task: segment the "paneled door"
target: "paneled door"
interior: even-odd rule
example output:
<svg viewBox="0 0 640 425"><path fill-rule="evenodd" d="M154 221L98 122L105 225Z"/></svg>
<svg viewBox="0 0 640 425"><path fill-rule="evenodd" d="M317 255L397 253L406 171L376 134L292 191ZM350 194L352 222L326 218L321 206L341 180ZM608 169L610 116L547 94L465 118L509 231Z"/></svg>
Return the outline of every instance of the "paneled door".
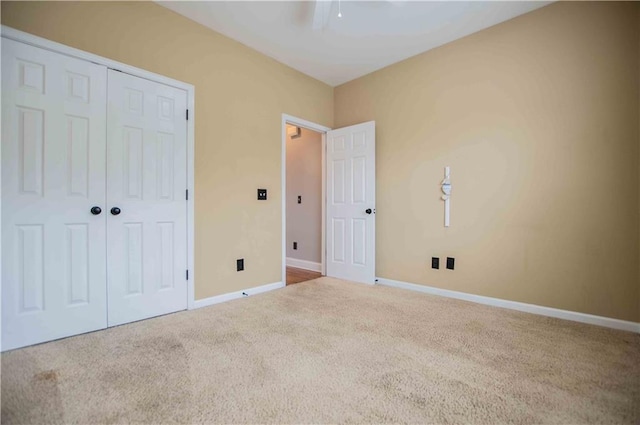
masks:
<svg viewBox="0 0 640 425"><path fill-rule="evenodd" d="M109 69L108 74L107 149L107 208L108 324L112 326L172 312L187 309L187 247L186 198L187 152L186 91Z"/></svg>
<svg viewBox="0 0 640 425"><path fill-rule="evenodd" d="M353 281L371 284L375 282L375 121L364 123L327 132L327 244L327 276L335 277Z"/></svg>
<svg viewBox="0 0 640 425"><path fill-rule="evenodd" d="M6 350L107 327L105 240L106 213L105 197L106 67L79 60L3 38L2 46L2 349Z"/></svg>

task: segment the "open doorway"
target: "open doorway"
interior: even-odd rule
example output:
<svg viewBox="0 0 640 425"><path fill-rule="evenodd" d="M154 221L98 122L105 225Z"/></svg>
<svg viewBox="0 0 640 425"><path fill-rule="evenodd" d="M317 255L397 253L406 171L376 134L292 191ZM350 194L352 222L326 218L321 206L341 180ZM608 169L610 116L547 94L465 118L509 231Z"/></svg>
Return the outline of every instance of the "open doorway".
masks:
<svg viewBox="0 0 640 425"><path fill-rule="evenodd" d="M322 268L323 233L322 229L323 199L323 133L302 127L294 123L287 123L285 147L286 153L286 190L285 194L286 222L286 286L314 279L322 276Z"/></svg>
<svg viewBox="0 0 640 425"><path fill-rule="evenodd" d="M287 282L287 266L342 279L370 284L375 284L375 122L371 121L334 130L302 119L282 114L282 176L282 282ZM297 178L288 175L287 168L296 168L298 163L287 165L287 147L294 141L303 142L304 129L320 135L321 147L321 178L320 265L311 257L306 258L291 253L300 250L300 242L289 226L287 217L299 211L295 209L305 204L305 194L296 192ZM306 227L318 226L308 215L300 221ZM295 241L297 249L292 248ZM298 205L298 196L302 197Z"/></svg>
<svg viewBox="0 0 640 425"><path fill-rule="evenodd" d="M330 128L283 113L282 120L282 279L287 285L306 281L326 274L326 181L325 157L326 153L326 133ZM308 162L312 169L307 176L300 177L301 171L306 171L304 165ZM318 196L318 171L320 192ZM312 151L310 155L306 155L307 150ZM318 220L318 208L321 214ZM296 241L296 250L292 247ZM302 197L298 204L298 196Z"/></svg>

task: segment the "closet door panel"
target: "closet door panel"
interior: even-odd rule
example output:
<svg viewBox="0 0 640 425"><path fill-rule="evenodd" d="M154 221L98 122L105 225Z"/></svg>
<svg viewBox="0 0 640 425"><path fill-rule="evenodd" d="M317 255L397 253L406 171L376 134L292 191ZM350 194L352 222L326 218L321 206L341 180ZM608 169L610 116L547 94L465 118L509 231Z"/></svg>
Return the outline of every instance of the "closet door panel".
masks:
<svg viewBox="0 0 640 425"><path fill-rule="evenodd" d="M92 215L92 207L105 208L106 94L106 67L97 65L7 39L2 38L2 349L6 350L103 328L107 326L106 271L106 214Z"/></svg>
<svg viewBox="0 0 640 425"><path fill-rule="evenodd" d="M108 260L109 326L120 324L186 309L187 305L187 292L186 267L187 262L186 199L187 130L185 113L187 96L185 91L109 69L108 76L108 108L107 201L109 208L119 208L119 214L108 213Z"/></svg>

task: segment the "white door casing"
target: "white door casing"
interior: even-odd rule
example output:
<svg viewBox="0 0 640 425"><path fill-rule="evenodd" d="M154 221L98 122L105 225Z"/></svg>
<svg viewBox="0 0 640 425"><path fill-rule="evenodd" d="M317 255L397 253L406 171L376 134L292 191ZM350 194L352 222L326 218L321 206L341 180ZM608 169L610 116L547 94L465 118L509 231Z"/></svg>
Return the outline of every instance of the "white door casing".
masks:
<svg viewBox="0 0 640 425"><path fill-rule="evenodd" d="M107 164L109 176L107 183L107 212L108 325L112 326L185 309L187 308L187 202L185 197L187 186L187 121L185 116L187 97L186 91L109 69L108 76ZM112 215L111 208L120 208L120 214Z"/></svg>
<svg viewBox="0 0 640 425"><path fill-rule="evenodd" d="M375 284L375 122L372 121L327 132L327 221L326 226L327 248L327 276L371 284Z"/></svg>
<svg viewBox="0 0 640 425"><path fill-rule="evenodd" d="M107 327L106 271L105 262L105 179L106 67L2 38L2 349L6 350ZM93 215L90 211L95 205L103 210L101 214Z"/></svg>
<svg viewBox="0 0 640 425"><path fill-rule="evenodd" d="M322 174L322 187L321 218L322 222L321 231L321 271L322 275L326 275L326 176L326 134L331 128L287 114L282 114L282 148L281 153L282 157L281 182L281 189L283 194L287 194L287 187L286 183L287 172L286 163L287 141L290 136L287 135L287 125L292 125L320 133L322 141L322 154L321 158ZM282 196L282 282L286 282L287 256L287 238L286 234L287 214L286 196Z"/></svg>

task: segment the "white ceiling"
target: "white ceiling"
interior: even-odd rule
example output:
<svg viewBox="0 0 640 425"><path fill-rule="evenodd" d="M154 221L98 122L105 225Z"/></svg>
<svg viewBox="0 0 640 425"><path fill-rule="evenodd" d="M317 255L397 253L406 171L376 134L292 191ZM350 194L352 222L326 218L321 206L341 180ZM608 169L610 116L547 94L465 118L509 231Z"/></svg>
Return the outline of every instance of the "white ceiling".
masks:
<svg viewBox="0 0 640 425"><path fill-rule="evenodd" d="M159 4L265 54L289 66L332 86L338 85L415 55L546 5L551 2L531 1L430 1L341 1L342 18L338 18L338 0L319 2L310 1L182 1L158 2Z"/></svg>

